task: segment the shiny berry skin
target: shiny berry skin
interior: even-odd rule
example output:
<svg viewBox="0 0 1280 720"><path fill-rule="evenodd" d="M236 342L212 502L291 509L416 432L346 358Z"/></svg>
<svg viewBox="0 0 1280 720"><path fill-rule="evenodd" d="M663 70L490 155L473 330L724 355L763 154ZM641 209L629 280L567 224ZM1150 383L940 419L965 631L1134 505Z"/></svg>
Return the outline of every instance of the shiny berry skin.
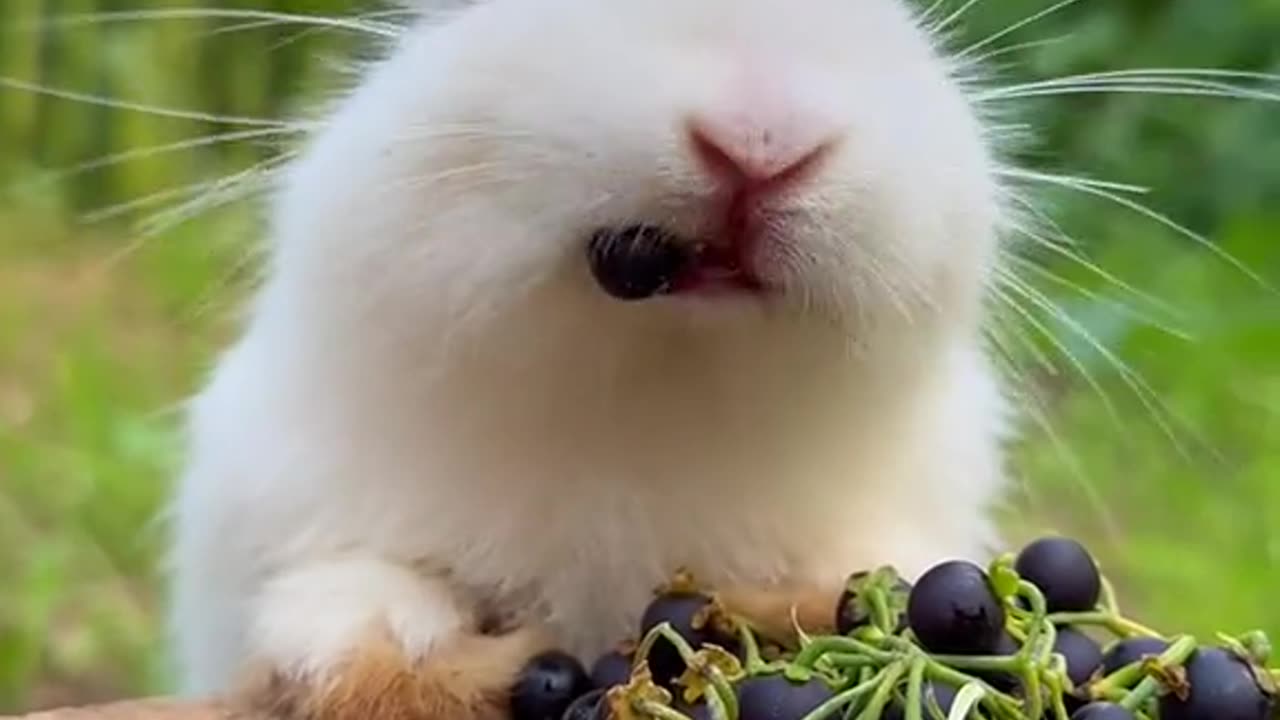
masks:
<svg viewBox="0 0 1280 720"><path fill-rule="evenodd" d="M1102 666L1103 656L1101 646L1092 638L1076 629L1068 627L1062 627L1057 630L1053 651L1064 656L1067 666L1067 673L1074 686L1080 687L1088 683L1093 674Z"/></svg>
<svg viewBox="0 0 1280 720"><path fill-rule="evenodd" d="M1186 700L1179 699L1175 693L1167 692L1160 697L1158 706L1160 720L1268 720L1274 708L1274 698L1267 695L1259 685L1251 667L1244 660L1221 648L1200 648L1192 654L1185 666L1190 691Z"/></svg>
<svg viewBox="0 0 1280 720"><path fill-rule="evenodd" d="M1131 664L1142 660L1144 656L1154 656L1162 654L1169 647L1169 643L1159 638L1145 637L1139 637L1118 641L1106 650L1103 659L1103 675L1109 675Z"/></svg>
<svg viewBox="0 0 1280 720"><path fill-rule="evenodd" d="M604 720L605 709L604 704L605 689L596 689L583 694L573 701L558 720Z"/></svg>
<svg viewBox="0 0 1280 720"><path fill-rule="evenodd" d="M645 225L635 225L627 227L603 229L595 232L589 241L587 251L589 265L594 278L603 290L616 299L627 301L643 300L666 292L679 274L689 263L693 255L688 245L680 241L670 232L657 226Z"/></svg>
<svg viewBox="0 0 1280 720"><path fill-rule="evenodd" d="M694 628L694 618L712 602L708 596L697 593L673 593L662 595L654 599L646 609L641 619L641 636L647 635L651 630L664 622L670 623L672 629L689 643L695 651L715 638L710 627ZM665 686L685 671L685 664L676 647L664 638L659 638L653 645L650 653L646 659L654 681Z"/></svg>
<svg viewBox="0 0 1280 720"><path fill-rule="evenodd" d="M795 683L780 674L751 677L741 682L738 688L738 698L740 706L739 720L799 720L835 695L830 687L816 677L804 683Z"/></svg>
<svg viewBox="0 0 1280 720"><path fill-rule="evenodd" d="M1035 585L1043 593L1048 612L1090 611L1098 605L1101 589L1101 577L1094 559L1080 543L1066 538L1050 537L1037 540L1026 546L1018 555L1015 564L1015 570L1023 579Z"/></svg>
<svg viewBox="0 0 1280 720"><path fill-rule="evenodd" d="M511 717L515 720L558 720L574 700L592 689L589 677L579 661L566 653L559 651L550 651L532 658L522 670L511 693Z"/></svg>
<svg viewBox="0 0 1280 720"><path fill-rule="evenodd" d="M870 624L872 620L870 616L860 611L856 603L856 594L847 587L838 598L835 613L835 627L839 635L848 635L856 629ZM912 586L904 580L899 579L895 585L893 592L905 595L910 593ZM894 630L895 634L900 633L906 629L907 625L906 614L902 613ZM854 575L852 579L864 577L868 574L864 572Z"/></svg>
<svg viewBox="0 0 1280 720"><path fill-rule="evenodd" d="M631 657L617 650L602 654L593 664L590 670L591 683L594 687L600 689L607 689L614 686L628 683L631 679L632 663Z"/></svg>
<svg viewBox="0 0 1280 720"><path fill-rule="evenodd" d="M949 713L958 693L956 689L949 685L925 681L922 690L922 715L926 720L932 718L929 709L934 702L944 715ZM885 708L881 720L904 720L905 712L901 703L896 699Z"/></svg>
<svg viewBox="0 0 1280 720"><path fill-rule="evenodd" d="M933 567L918 579L908 599L907 614L909 626L924 647L935 654L993 654L1000 643L1006 619L1005 610L992 591L986 573L977 565L967 561L948 561Z"/></svg>
<svg viewBox="0 0 1280 720"><path fill-rule="evenodd" d="M1104 702L1096 702L1084 706L1075 711L1071 716L1071 720L1136 720L1135 715L1120 705Z"/></svg>

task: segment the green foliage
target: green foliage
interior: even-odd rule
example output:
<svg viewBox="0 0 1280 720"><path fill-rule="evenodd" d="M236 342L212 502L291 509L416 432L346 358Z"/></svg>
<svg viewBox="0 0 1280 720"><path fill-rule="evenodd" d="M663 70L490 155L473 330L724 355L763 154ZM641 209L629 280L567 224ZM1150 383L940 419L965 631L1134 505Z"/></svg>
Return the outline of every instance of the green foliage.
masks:
<svg viewBox="0 0 1280 720"><path fill-rule="evenodd" d="M1012 541L1049 527L1089 537L1135 615L1157 625L1203 632L1263 627L1280 637L1280 611L1270 597L1280 574L1280 297L1216 254L1227 251L1276 288L1280 286L1280 104L1219 99L1094 94L1049 98L1009 106L1035 133L1016 153L1022 162L1156 189L1140 200L1214 240L1217 250L1203 247L1138 214L1074 192L1045 192L1038 198L1096 264L1174 307L1176 314L1162 311L1085 268L1046 251L1030 254L1058 279L1028 274L1073 320L1040 314L1056 341L1028 332L1031 343L1054 356L1055 373L1022 352L1022 375L1035 387L1039 417L1015 448L1015 469L1024 482L1007 512ZM156 522L175 463L175 406L195 385L227 332L222 313L234 308L254 218L244 207L204 216L104 264L135 243L125 224L75 225L86 212L234 172L270 156L272 147L247 141L142 156L63 179L50 176L55 168L238 128L110 109L0 87L0 710L163 689L158 566L164 539ZM26 26L25 22L81 12L154 8L157 4L117 0L0 0L0 76L106 97L221 114L275 118L295 113L328 86L326 59L363 47L350 35L279 26L224 33L215 19ZM1132 67L1210 67L1280 73L1280 5L1272 0L1084 0L1001 41L1002 46L1061 37L996 58L999 83ZM1001 30L1050 2L987 0L970 12L957 46ZM315 13L353 13L353 3L334 0L166 0L162 7L220 7ZM1123 305L1160 315L1157 323L1123 310Z"/></svg>

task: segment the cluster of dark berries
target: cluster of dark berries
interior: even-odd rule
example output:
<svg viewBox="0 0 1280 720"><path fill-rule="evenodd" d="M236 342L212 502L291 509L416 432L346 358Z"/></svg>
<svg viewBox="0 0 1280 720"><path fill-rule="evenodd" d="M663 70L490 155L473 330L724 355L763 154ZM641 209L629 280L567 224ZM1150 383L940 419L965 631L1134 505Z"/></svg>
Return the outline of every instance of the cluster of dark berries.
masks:
<svg viewBox="0 0 1280 720"><path fill-rule="evenodd" d="M834 634L804 634L796 647L781 647L757 635L746 619L734 617L719 605L713 593L700 591L683 575L654 597L639 624L639 640L597 659L589 670L571 656L553 652L532 661L512 696L513 720L903 720L1275 720L1278 671L1265 669L1269 645L1260 632L1203 644L1189 636L1162 636L1122 615L1092 556L1082 545L1065 537L1041 539L984 567L965 561L943 561L909 583L890 567L855 573L833 604Z"/></svg>

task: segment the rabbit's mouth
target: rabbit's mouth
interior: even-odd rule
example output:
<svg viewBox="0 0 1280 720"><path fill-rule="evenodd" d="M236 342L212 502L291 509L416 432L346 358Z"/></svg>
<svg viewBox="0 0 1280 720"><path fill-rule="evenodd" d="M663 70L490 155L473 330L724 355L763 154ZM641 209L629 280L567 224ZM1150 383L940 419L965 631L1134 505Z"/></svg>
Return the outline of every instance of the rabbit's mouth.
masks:
<svg viewBox="0 0 1280 720"><path fill-rule="evenodd" d="M588 261L596 283L608 294L623 301L637 301L665 295L689 294L700 295L722 295L730 293L761 292L766 288L752 266L750 254L750 233L733 230L722 233L712 241L689 240L663 227L651 225L633 225L621 228L608 228L595 231L588 245Z"/></svg>

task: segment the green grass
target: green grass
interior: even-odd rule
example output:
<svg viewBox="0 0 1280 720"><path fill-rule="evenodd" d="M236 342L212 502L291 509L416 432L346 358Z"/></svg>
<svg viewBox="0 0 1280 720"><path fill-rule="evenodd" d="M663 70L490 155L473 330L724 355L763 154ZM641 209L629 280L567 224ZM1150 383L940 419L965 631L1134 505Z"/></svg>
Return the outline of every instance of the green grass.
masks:
<svg viewBox="0 0 1280 720"><path fill-rule="evenodd" d="M65 183L0 196L0 712L164 690L167 673L159 622L163 611L157 570L164 537L156 519L175 469L176 411L227 336L246 245L256 231L244 212L226 212L182 227L105 266L135 239L123 226L76 226L71 220L87 209L222 173L260 157L259 149L243 146L135 160ZM1070 315L1148 383L1171 418L1143 404L1112 361L1060 321L1053 333L1092 380L1059 356L1057 374L1027 366L1044 404L1045 427L1031 425L1012 453L1020 484L1004 514L1012 542L1052 528L1088 539L1134 612L1156 626L1205 634L1259 627L1280 634L1280 379L1280 298L1219 258L1148 221L1072 198L1052 197L1057 216L1100 265L1176 306L1185 341L1115 309L1116 289L1081 269L1044 259L1056 273L1103 299L1048 282L1040 283ZM1280 285L1280 133L1275 132L1276 105L1141 98L1078 97L1034 108L1046 155L1101 176L1159 188L1147 201L1209 235L1275 287ZM269 52L290 33L275 27L260 34L207 36L144 25L81 28L51 35L0 32L0 73L127 98L244 115L279 115L324 67L307 63L314 37ZM1070 33L1072 41L1032 48L1009 58L1037 77L1142 65L1193 65L1274 71L1280 67L1280 6L1270 0L1230 3L1097 0L1080 3L1044 25L1007 38L1012 43ZM191 136L208 129L0 91L0 187L37 177L43 169ZM971 33L977 39L1027 14L1026 0L986 0ZM333 13L351 6L343 0L244 0L235 6ZM0 0L0 18L48 9L40 0ZM97 8L98 0L66 0L58 12Z"/></svg>

